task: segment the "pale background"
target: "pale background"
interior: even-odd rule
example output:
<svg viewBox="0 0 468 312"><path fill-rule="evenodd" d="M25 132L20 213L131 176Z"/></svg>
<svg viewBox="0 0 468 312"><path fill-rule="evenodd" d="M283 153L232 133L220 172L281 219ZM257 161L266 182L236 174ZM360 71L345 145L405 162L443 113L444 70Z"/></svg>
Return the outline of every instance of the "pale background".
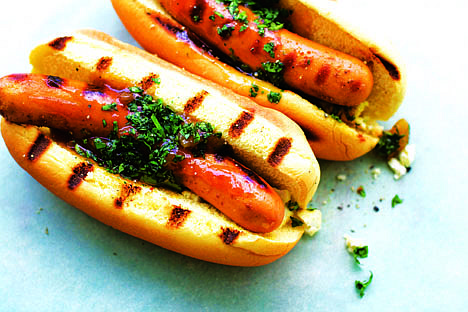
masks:
<svg viewBox="0 0 468 312"><path fill-rule="evenodd" d="M408 70L408 92L402 107L386 126L404 116L412 125L412 141L417 146L417 158L409 175L396 183L385 164L372 155L347 163L321 162L322 182L312 204L323 212L323 229L314 238L303 238L290 254L270 265L257 268L236 268L207 263L176 254L114 230L85 215L52 195L27 174L12 160L0 138L0 311L154 311L158 310L247 311L466 311L468 305L467 192L467 130L468 6L465 1L402 1L341 0L342 5L358 12L355 23L364 28L377 29L391 40L404 59ZM97 28L127 42L135 43L123 27L108 1L30 1L4 1L0 14L1 44L0 75L29 71L28 54L35 45L78 28ZM368 240L370 253L362 268L357 267L344 247L343 233ZM375 277L364 298L360 299L354 288L354 280L367 278L368 270L373 270ZM370 165L382 168L382 175L376 180L371 179ZM390 202L395 193L405 200L392 210ZM365 186L367 196L364 200L350 189ZM342 183L336 180L337 174L346 174L348 179ZM379 213L373 210L374 205L380 207Z"/></svg>

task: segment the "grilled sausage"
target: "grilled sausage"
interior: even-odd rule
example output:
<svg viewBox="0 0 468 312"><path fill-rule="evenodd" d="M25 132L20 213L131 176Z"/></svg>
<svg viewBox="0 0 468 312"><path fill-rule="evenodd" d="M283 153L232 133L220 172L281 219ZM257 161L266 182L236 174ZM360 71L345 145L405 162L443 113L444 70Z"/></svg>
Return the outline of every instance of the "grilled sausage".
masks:
<svg viewBox="0 0 468 312"><path fill-rule="evenodd" d="M367 66L358 59L303 38L285 29L275 31L265 30L263 35L259 34L258 25L254 22L257 18L248 8L240 6L239 11L245 13L248 24L243 28L244 23L238 21L233 18L225 5L215 0L192 0L188 1L162 0L161 2L171 15L205 40L226 54L236 58L254 70L261 69L265 66L275 66L285 83L305 93L335 104L350 106L355 106L363 102L370 94L373 84L372 74Z"/></svg>

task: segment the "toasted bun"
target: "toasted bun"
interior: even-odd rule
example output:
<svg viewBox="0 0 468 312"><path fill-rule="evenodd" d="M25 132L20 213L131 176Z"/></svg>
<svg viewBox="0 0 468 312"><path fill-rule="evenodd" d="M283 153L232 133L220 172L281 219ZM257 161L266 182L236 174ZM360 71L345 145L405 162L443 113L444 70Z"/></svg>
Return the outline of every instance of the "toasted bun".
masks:
<svg viewBox="0 0 468 312"><path fill-rule="evenodd" d="M259 87L258 95L252 99L260 105L278 110L297 122L305 132L312 149L318 158L334 160L349 160L359 157L373 149L378 142L381 131L379 127L367 132L360 131L332 118L312 103L291 91L284 91L279 103L271 103L266 96L270 91L277 92L282 91L273 85L242 73L211 56L210 51L197 46L197 38L170 16L156 0L112 0L114 8L129 32L146 50L157 55L182 68L231 89L238 94L249 97L251 86L255 84ZM369 104L362 115L363 119L373 125L376 120L385 120L394 114L403 98L405 89L405 75L399 61L389 51L378 46L371 40L357 32L351 32L349 25L343 26L337 18L333 19L329 11L313 3L321 1L280 1L281 5L293 11L292 21L296 32L322 44L355 56L368 64L374 76L374 88L368 100Z"/></svg>
<svg viewBox="0 0 468 312"><path fill-rule="evenodd" d="M316 190L319 180L319 166L309 145L301 129L291 120L277 111L260 107L253 102L213 83L191 74L142 50L119 41L101 32L89 30L84 30L72 35L58 38L39 46L32 51L30 58L34 72L99 84L106 83L116 88L123 88L139 84L147 93L161 99L176 112L183 113L196 120L201 120L212 123L217 131L222 132L222 138L232 147L237 158L264 177L273 187L290 191L292 197L301 207L305 208ZM160 77L160 84L154 83L153 77Z"/></svg>
<svg viewBox="0 0 468 312"><path fill-rule="evenodd" d="M1 118L1 132L7 148L19 165L50 191L70 204L80 209L87 214L112 227L160 246L188 256L207 261L236 266L255 266L267 264L284 255L293 248L303 234L303 226L292 228L290 218L286 216L281 226L273 232L265 234L252 233L238 226L208 204L201 202L198 197L176 193L163 189L158 189L136 182L126 180L109 172L52 139L48 129L10 123ZM312 211L308 217L309 222L317 230L320 226L320 211Z"/></svg>

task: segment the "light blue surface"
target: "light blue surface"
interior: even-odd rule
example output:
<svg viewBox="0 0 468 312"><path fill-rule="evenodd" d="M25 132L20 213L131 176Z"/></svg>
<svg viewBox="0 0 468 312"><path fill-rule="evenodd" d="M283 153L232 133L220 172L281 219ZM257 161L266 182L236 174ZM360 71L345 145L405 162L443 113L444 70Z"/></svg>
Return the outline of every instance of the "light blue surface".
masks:
<svg viewBox="0 0 468 312"><path fill-rule="evenodd" d="M89 217L50 194L15 163L0 139L0 311L152 311L156 310L255 311L466 311L468 282L467 205L467 105L468 40L466 16L468 6L462 1L392 1L390 6L364 0L354 2L371 21L391 37L406 63L408 71L408 92L402 107L388 125L404 116L412 127L412 143L416 143L417 157L411 172L400 181L394 181L386 164L370 155L351 162L341 163L321 161L322 180L312 204L323 211L322 230L312 238L306 237L286 256L270 265L257 268L236 268L207 263L176 254L114 230ZM31 47L60 33L80 28L96 28L134 44L107 1L76 1L15 1L0 12L2 42L0 75L29 71L28 56ZM344 233L364 239L369 242L369 257L360 269L344 248ZM361 300L355 291L354 280L368 278L368 269L374 272L374 280ZM374 181L369 169L371 165L381 168L383 174ZM364 199L350 189L364 185L367 195ZM391 199L396 193L405 201L391 209ZM337 174L347 174L347 181L338 182ZM374 205L380 207L379 213L373 210Z"/></svg>

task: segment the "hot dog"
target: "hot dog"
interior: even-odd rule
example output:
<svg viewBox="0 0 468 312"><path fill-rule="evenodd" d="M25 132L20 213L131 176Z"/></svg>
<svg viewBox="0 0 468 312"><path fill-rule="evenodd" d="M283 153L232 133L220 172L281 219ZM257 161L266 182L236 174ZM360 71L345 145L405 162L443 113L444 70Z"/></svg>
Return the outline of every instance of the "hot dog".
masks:
<svg viewBox="0 0 468 312"><path fill-rule="evenodd" d="M60 37L39 46L30 55L34 74L11 75L1 79L0 111L8 121L2 120L2 134L9 150L16 161L48 189L71 204L111 226L169 249L204 260L232 265L259 265L271 262L288 252L302 235L304 227L293 227L291 216L299 218L317 228L318 212L304 210L318 183L318 165L300 129L291 121L275 111L266 110L211 83L189 74L136 48L120 42L102 33L91 31L82 31L69 36ZM148 179L138 183L133 179L128 180L99 166L91 159L78 155L46 128L63 129L80 139L108 134L112 124L114 136L139 136L139 130L129 131L128 117L123 117L133 85L138 87L138 98L158 97L174 112L178 111L186 119L210 123L221 135L221 140L232 149L232 155L257 172L267 172L262 176L281 192L282 198L261 178L232 159L206 151L205 158L190 154L189 149L181 148L184 157L174 165L173 171L178 181L198 195L185 191L181 194L160 186L147 186ZM297 212L285 210L284 200L296 202L302 209ZM214 177L226 171L230 171L229 177ZM251 186L253 192L238 196ZM36 124L36 126L15 124L17 123ZM101 110L105 106L114 108L110 110ZM218 112L212 112L215 103ZM209 203L199 202L201 197Z"/></svg>
<svg viewBox="0 0 468 312"><path fill-rule="evenodd" d="M112 0L113 6L130 34L147 50L191 72L230 88L239 94L250 97L259 104L282 112L294 120L302 127L315 154L319 158L334 160L350 160L365 154L375 147L382 133L382 128L376 121L389 119L397 110L405 94L406 77L400 61L388 47L375 43L365 36L351 29L348 25L333 14L333 4L325 5L316 0L279 0L279 7L288 10L291 33L283 29L266 31L262 35L258 35L261 23L253 21L248 12L246 23L241 15L247 10L242 6L235 7L236 1L196 1ZM279 80L289 84L273 84L257 79L255 74L259 73L260 79L266 76L260 62L282 72ZM217 48L207 47L198 37L204 34L206 43L221 43ZM317 52L310 52L314 57L304 57L316 44L320 44ZM228 53L221 62L215 49ZM241 72L226 64L226 60L235 67L242 67ZM310 85L318 88L310 93ZM227 31L227 38L221 37ZM283 69L274 65L282 64ZM327 88L319 88L326 83Z"/></svg>

